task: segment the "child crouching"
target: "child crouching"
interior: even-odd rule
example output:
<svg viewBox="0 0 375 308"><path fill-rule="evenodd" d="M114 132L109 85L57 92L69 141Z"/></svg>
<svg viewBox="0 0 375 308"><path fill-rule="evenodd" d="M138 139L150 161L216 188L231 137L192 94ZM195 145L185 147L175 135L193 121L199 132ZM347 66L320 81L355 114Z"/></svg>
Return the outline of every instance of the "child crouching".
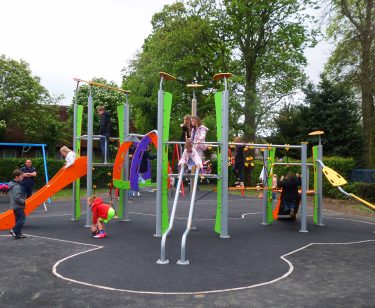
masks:
<svg viewBox="0 0 375 308"><path fill-rule="evenodd" d="M91 196L87 198L87 203L90 207L92 211L92 221L91 232L95 238L103 238L107 236L105 229L105 223L108 223L111 219L115 217L115 210L109 204L105 204L101 198L95 196Z"/></svg>
<svg viewBox="0 0 375 308"><path fill-rule="evenodd" d="M196 167L203 170L203 166L201 158L197 151L193 146L191 139L187 139L185 144L185 148L181 158L178 164L179 166L183 165L187 165L187 166L190 171L194 167Z"/></svg>

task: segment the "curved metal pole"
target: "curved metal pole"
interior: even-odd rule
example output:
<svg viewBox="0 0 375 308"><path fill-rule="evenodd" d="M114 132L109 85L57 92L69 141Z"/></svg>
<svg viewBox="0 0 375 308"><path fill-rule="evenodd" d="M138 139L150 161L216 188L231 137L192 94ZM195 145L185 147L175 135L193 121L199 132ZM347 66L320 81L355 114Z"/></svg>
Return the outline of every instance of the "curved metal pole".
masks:
<svg viewBox="0 0 375 308"><path fill-rule="evenodd" d="M165 232L162 237L161 244L161 254L160 259L155 263L160 264L168 264L169 260L165 258L166 241L167 237L171 231L173 227L175 216L176 209L178 201L180 188L181 188L182 178L183 178L184 166L181 166L181 169L179 175L177 187L172 210L168 229Z"/></svg>
<svg viewBox="0 0 375 308"><path fill-rule="evenodd" d="M187 225L187 227L182 237L181 246L181 259L177 261L177 264L182 265L187 265L190 263L189 262L186 258L186 243L187 237L191 229L193 216L194 211L195 199L197 184L199 171L198 167L195 172L193 191L191 199L189 214Z"/></svg>

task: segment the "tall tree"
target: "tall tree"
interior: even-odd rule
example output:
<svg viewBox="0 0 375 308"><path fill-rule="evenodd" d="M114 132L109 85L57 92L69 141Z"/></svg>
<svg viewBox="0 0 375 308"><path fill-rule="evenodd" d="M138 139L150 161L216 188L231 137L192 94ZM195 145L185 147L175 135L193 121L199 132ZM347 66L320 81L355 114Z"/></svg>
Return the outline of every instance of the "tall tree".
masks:
<svg viewBox="0 0 375 308"><path fill-rule="evenodd" d="M216 72L230 71L236 75L231 82L233 95L231 96L230 125L235 131L242 130L247 140L254 140L257 127L267 112L284 96L300 86L304 82L303 66L307 63L303 53L303 48L312 42L312 37L301 22L308 17L302 10L312 1L288 0L194 0L175 3L164 7L163 11L154 15L152 22L154 31L145 41L142 51L132 63L125 75L124 81L130 85L133 81L137 80L134 86L145 94L146 99L139 103L140 108L150 97L150 89L154 91L152 101L147 105L156 110L155 99L157 81L152 81L145 75L162 70L166 70L186 81L196 81L206 86L205 94L212 93L213 89L212 77ZM190 94L181 86L174 89L174 93L180 90L181 96L176 97L179 102L184 102L184 106L178 105L175 114L182 118L181 110L187 111L186 100ZM199 97L201 103L199 112L204 117L214 117L213 104L204 97Z"/></svg>
<svg viewBox="0 0 375 308"><path fill-rule="evenodd" d="M327 31L329 36L335 40L336 44L336 48L332 55L326 68L330 75L336 76L340 76L347 81L348 86L356 87L361 97L361 104L363 129L366 140L364 149L366 165L369 167L374 167L375 155L375 109L374 105L375 101L375 0L331 0L331 7L333 14L330 20L330 24Z"/></svg>
<svg viewBox="0 0 375 308"><path fill-rule="evenodd" d="M33 76L28 63L22 60L18 61L8 58L4 55L0 55L0 124L4 139L2 140L15 141L8 138L18 138L17 141L36 142L46 143L49 147L49 152L52 156L55 151L55 147L59 140L64 139L65 135L64 124L60 121L58 104L61 98L52 98L47 90L41 85L39 77Z"/></svg>
<svg viewBox="0 0 375 308"><path fill-rule="evenodd" d="M308 84L304 90L305 96L305 103L296 106L286 105L275 119L275 131L269 139L270 143L299 143L307 138L308 133L313 131L320 130L325 132L322 139L325 155L335 155L347 157L354 157L359 165L362 163L361 158L363 139L360 122L360 114L357 102L353 91L347 87L345 83L339 82L334 83L322 75L319 85Z"/></svg>

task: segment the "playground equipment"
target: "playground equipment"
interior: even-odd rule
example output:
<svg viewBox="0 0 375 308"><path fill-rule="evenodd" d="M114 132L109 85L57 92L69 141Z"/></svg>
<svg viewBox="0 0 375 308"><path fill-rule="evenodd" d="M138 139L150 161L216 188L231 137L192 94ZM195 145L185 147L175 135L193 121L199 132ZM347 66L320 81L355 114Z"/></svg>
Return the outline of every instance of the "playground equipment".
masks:
<svg viewBox="0 0 375 308"><path fill-rule="evenodd" d="M76 87L74 103L74 114L73 149L77 154L78 158L81 154L81 139L87 139L87 196L92 195L93 191L92 173L93 171L93 140L98 139L103 136L93 134L93 108L92 87L99 87L125 94L125 103L117 107L119 123L119 138L121 143L125 141L125 137L129 134L129 110L128 97L129 91L90 81L86 81L78 78L73 78L76 82ZM82 128L83 105L78 105L77 100L81 82L86 83L89 87L87 119L87 136L81 136ZM76 220L80 218L80 181L78 178L73 185L73 197L72 220ZM120 197L118 209L118 214L120 218L124 218L124 209L127 209L127 199L128 197L124 190L120 190ZM87 208L86 221L86 226L91 226L91 212L89 208ZM112 165L107 162L106 156L103 164L95 164L96 167L112 167ZM127 172L122 171L122 177L126 180L128 176ZM128 156L125 159L125 164L128 163Z"/></svg>
<svg viewBox="0 0 375 308"><path fill-rule="evenodd" d="M57 192L73 182L78 178L86 175L87 169L87 157L79 157L71 167L67 168L64 167L60 169L58 173L44 186L29 198L25 202L25 215L28 215L50 197ZM9 210L1 214L0 215L0 230L7 230L13 227L15 223L15 219L14 217L13 210Z"/></svg>

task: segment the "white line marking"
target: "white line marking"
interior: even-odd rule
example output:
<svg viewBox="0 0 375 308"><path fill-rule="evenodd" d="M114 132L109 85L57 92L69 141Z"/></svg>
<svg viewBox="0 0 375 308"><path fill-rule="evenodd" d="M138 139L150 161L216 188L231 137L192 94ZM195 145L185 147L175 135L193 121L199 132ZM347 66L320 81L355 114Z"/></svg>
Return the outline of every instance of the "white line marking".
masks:
<svg viewBox="0 0 375 308"><path fill-rule="evenodd" d="M56 217L71 216L72 214L70 213L68 214L64 214L48 215L43 215L39 216L35 215L35 216L31 214L32 215L28 216L29 220L31 218L43 218ZM82 212L81 215L81 216L86 214L86 212Z"/></svg>
<svg viewBox="0 0 375 308"><path fill-rule="evenodd" d="M298 252L313 245L343 245L360 244L370 242L375 242L375 240L364 240L356 242L330 243L311 243L283 255L279 257L289 265L289 270L285 274L270 281L265 282L247 286L243 287L231 288L226 289L205 291L187 292L167 292L145 291L141 291L122 289L98 285L93 284L65 277L57 272L57 266L66 260L74 257L81 254L99 249L100 248L96 248L83 252L81 252L65 258L57 262L53 267L52 271L54 275L61 279L71 282L83 285L97 288L112 291L124 292L128 293L139 294L162 295L188 295L209 294L220 293L243 290L248 289L252 289L257 287L269 285L277 282L289 276L293 272L294 268L293 264L289 261L286 257Z"/></svg>
<svg viewBox="0 0 375 308"><path fill-rule="evenodd" d="M91 244L79 242L72 241L60 239L53 238L41 236L34 235L28 234L24 234L30 237L32 237L44 239L55 241L68 243L82 245L89 246L97 248L102 248L105 246L102 246Z"/></svg>

